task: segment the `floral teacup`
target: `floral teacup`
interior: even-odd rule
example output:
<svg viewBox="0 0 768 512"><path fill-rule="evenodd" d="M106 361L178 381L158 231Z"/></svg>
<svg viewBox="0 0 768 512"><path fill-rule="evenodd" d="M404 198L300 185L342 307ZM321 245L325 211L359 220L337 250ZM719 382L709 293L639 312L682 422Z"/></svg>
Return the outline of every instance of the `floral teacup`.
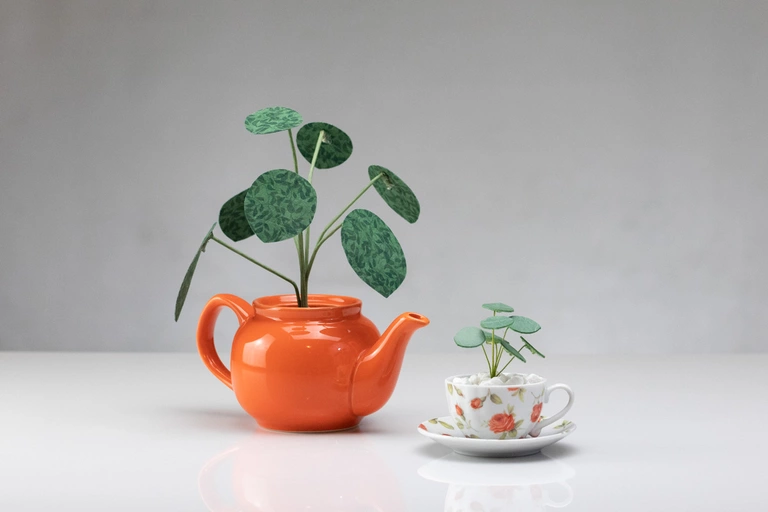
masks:
<svg viewBox="0 0 768 512"><path fill-rule="evenodd" d="M566 384L547 385L545 380L537 383L516 385L484 385L456 384L452 381L457 377L467 377L463 375L447 378L445 382L446 395L450 413L465 437L487 439L519 439L529 435L533 437L538 436L542 428L559 420L570 410L574 400L574 393ZM570 397L565 407L557 413L544 419L541 416L543 404L548 402L550 393L557 389L563 389Z"/></svg>

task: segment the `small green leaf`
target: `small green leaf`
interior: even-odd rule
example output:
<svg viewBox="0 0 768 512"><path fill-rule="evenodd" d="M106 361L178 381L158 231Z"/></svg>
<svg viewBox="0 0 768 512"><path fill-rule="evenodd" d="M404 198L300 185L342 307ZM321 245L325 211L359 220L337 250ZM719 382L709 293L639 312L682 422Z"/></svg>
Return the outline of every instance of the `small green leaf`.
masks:
<svg viewBox="0 0 768 512"><path fill-rule="evenodd" d="M499 396L495 394L491 394L490 397L491 402L492 402L495 404L502 404L503 402L502 400Z"/></svg>
<svg viewBox="0 0 768 512"><path fill-rule="evenodd" d="M545 359L545 355L544 355L529 343L524 337L520 336L521 340L524 342L527 349L534 354L539 356Z"/></svg>
<svg viewBox="0 0 768 512"><path fill-rule="evenodd" d="M221 208L219 215L219 226L223 233L233 241L237 242L248 238L254 234L245 216L244 207L245 198L247 194L248 190L246 190L229 199Z"/></svg>
<svg viewBox="0 0 768 512"><path fill-rule="evenodd" d="M507 432L503 432L499 438L499 440L505 440L507 437Z"/></svg>
<svg viewBox="0 0 768 512"><path fill-rule="evenodd" d="M454 426L450 424L440 420L438 420L438 423L445 428L451 430L455 430Z"/></svg>
<svg viewBox="0 0 768 512"><path fill-rule="evenodd" d="M390 296L404 281L407 271L406 260L402 249L396 237L385 223L373 213L364 209L356 209L343 220L341 231L341 242L349 263L357 275L368 285L385 297Z"/></svg>
<svg viewBox="0 0 768 512"><path fill-rule="evenodd" d="M253 232L264 242L277 242L291 238L304 231L312 222L316 209L317 199L315 190L308 181L294 172L283 169L275 169L267 172L258 177L246 194L244 202L244 214Z"/></svg>
<svg viewBox="0 0 768 512"><path fill-rule="evenodd" d="M471 434L467 437L475 439L480 439L478 438L480 437L475 434Z"/></svg>
<svg viewBox="0 0 768 512"><path fill-rule="evenodd" d="M453 394L453 386L450 382L449 384L448 382L447 387L449 394Z"/></svg>
<svg viewBox="0 0 768 512"><path fill-rule="evenodd" d="M188 293L192 278L199 260L200 254L205 251L206 246L213 236L213 230L216 225L215 222L204 238L187 270L178 293L175 306L175 321L178 321L182 309Z"/></svg>
<svg viewBox="0 0 768 512"><path fill-rule="evenodd" d="M456 387L455 388L456 392L458 396L464 397L464 395L460 388Z"/></svg>
<svg viewBox="0 0 768 512"><path fill-rule="evenodd" d="M400 216L410 223L414 223L418 220L420 213L420 205L418 200L412 191L395 173L381 166L373 165L368 168L369 178L372 180L382 173L383 175L374 183L374 187L385 202Z"/></svg>
<svg viewBox="0 0 768 512"><path fill-rule="evenodd" d="M522 334L531 334L536 332L540 330L541 326L534 321L528 318L521 316L510 316L513 321L510 328L515 331Z"/></svg>
<svg viewBox="0 0 768 512"><path fill-rule="evenodd" d="M518 434L517 429L513 429L513 430L509 432L509 438L512 439L516 438Z"/></svg>
<svg viewBox="0 0 768 512"><path fill-rule="evenodd" d="M458 422L456 424L459 429L463 429L464 428L464 424L460 421L456 421Z"/></svg>
<svg viewBox="0 0 768 512"><path fill-rule="evenodd" d="M432 418L434 419L429 419L428 422L433 424L437 424L438 422L437 418Z"/></svg>
<svg viewBox="0 0 768 512"><path fill-rule="evenodd" d="M352 142L348 135L338 128L327 123L315 122L306 124L296 133L296 144L299 151L306 160L311 164L320 133L324 131L324 137L320 147L315 165L316 169L325 169L335 167L346 161L352 153L353 147Z"/></svg>
<svg viewBox="0 0 768 512"><path fill-rule="evenodd" d="M496 341L510 354L518 358L524 362L526 362L525 358L518 350L513 347L504 339L501 339Z"/></svg>
<svg viewBox="0 0 768 512"><path fill-rule="evenodd" d="M496 312L514 312L514 309L512 307L500 302L494 303L487 303L482 305L483 308Z"/></svg>
<svg viewBox="0 0 768 512"><path fill-rule="evenodd" d="M493 317L489 317L483 320L480 324L482 328L489 329L499 329L511 326L514 321L512 318L504 316L495 316Z"/></svg>
<svg viewBox="0 0 768 512"><path fill-rule="evenodd" d="M288 108L279 106L262 109L248 116L245 121L245 126L248 131L255 134L269 134L287 130L299 126L303 121L301 115L297 112Z"/></svg>
<svg viewBox="0 0 768 512"><path fill-rule="evenodd" d="M485 333L481 329L474 327L464 327L454 336L454 340L457 345L464 348L472 348L480 346L485 342Z"/></svg>
<svg viewBox="0 0 768 512"><path fill-rule="evenodd" d="M515 429L521 425L523 424L524 420L520 420L516 422L515 423Z"/></svg>

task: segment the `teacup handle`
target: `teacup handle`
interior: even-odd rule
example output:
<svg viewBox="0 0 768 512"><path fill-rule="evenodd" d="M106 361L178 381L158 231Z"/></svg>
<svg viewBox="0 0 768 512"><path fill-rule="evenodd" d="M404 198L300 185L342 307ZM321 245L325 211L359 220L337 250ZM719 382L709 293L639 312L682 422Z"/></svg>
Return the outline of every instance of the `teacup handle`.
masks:
<svg viewBox="0 0 768 512"><path fill-rule="evenodd" d="M253 312L252 306L244 300L236 296L228 294L218 294L211 298L204 307L198 323L197 334L197 343L198 351L205 365L219 380L232 389L231 372L222 362L217 353L214 342L214 327L221 308L227 307L233 310L241 326Z"/></svg>
<svg viewBox="0 0 768 512"><path fill-rule="evenodd" d="M540 420L536 426L532 430L529 435L533 437L538 436L543 428L561 419L571 408L574 400L574 394L570 387L564 384L556 384L551 386L546 387L542 400L543 403L548 403L549 397L551 392L558 389L562 389L568 394L569 398L565 407L556 414L543 420Z"/></svg>

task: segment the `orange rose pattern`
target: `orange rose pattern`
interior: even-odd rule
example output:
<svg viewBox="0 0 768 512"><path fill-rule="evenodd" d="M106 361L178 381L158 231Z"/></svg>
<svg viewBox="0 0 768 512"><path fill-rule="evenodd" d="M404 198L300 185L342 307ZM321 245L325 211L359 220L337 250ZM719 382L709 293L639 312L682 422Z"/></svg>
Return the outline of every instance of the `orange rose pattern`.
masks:
<svg viewBox="0 0 768 512"><path fill-rule="evenodd" d="M504 413L500 413L491 417L489 424L489 429L493 432L498 434L507 432L511 431L515 429L515 417L511 414Z"/></svg>
<svg viewBox="0 0 768 512"><path fill-rule="evenodd" d="M473 409L478 409L482 407L483 405L483 401L479 398L475 398L471 400L470 405Z"/></svg>
<svg viewBox="0 0 768 512"><path fill-rule="evenodd" d="M535 423L539 421L540 416L543 405L542 403L538 403L534 405L531 416L531 421Z"/></svg>
<svg viewBox="0 0 768 512"><path fill-rule="evenodd" d="M463 417L464 415L464 413L462 409L459 405L455 405L455 409L458 416Z"/></svg>

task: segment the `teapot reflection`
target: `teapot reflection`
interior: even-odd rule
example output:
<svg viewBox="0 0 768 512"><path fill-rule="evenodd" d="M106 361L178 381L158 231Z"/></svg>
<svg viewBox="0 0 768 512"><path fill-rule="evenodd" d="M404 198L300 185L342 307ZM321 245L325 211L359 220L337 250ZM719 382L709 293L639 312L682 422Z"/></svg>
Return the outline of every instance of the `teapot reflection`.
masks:
<svg viewBox="0 0 768 512"><path fill-rule="evenodd" d="M546 507L563 508L569 505L573 499L573 490L566 481L575 475L575 471L568 465L541 454L512 460L488 459L476 459L451 454L422 466L418 471L419 475L426 479L449 484L445 502L445 512L469 511L478 512L523 512L544 511Z"/></svg>
<svg viewBox="0 0 768 512"><path fill-rule="evenodd" d="M201 498L211 512L254 511L267 512L320 511L363 511L400 512L404 510L402 495L396 478L385 462L373 451L360 446L358 436L336 436L329 434L308 436L260 431L257 435L211 458L200 471L198 482Z"/></svg>

